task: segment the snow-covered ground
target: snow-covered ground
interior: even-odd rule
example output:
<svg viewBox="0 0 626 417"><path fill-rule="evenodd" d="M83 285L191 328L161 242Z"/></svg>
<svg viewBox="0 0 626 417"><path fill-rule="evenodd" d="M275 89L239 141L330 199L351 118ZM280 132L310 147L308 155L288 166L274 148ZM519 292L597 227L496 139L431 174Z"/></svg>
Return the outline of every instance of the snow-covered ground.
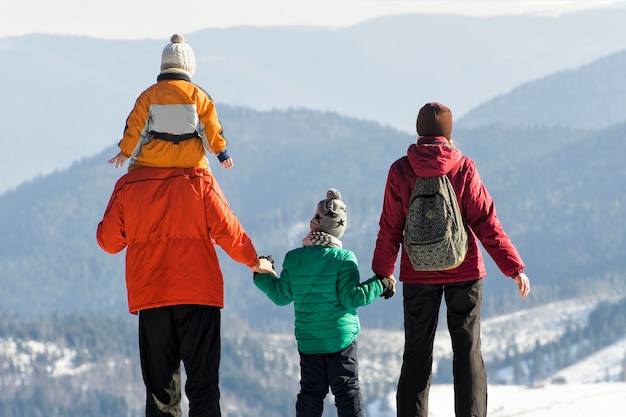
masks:
<svg viewBox="0 0 626 417"><path fill-rule="evenodd" d="M580 383L585 384L594 383L602 381L615 381L625 377L624 372L626 372L626 337L618 342L590 356L583 361L574 364L556 373L552 378L555 379L561 379L568 383ZM626 408L624 408L622 416L626 416ZM623 396L626 397L626 389Z"/></svg>
<svg viewBox="0 0 626 417"><path fill-rule="evenodd" d="M624 417L626 413L626 382L616 383L574 384L551 384L544 386L531 388L511 385L493 385L488 388L488 417ZM429 399L429 417L454 417L453 389L451 385L432 385ZM390 393L383 405L379 400L368 405L367 412L368 417L395 417L395 393Z"/></svg>
<svg viewBox="0 0 626 417"><path fill-rule="evenodd" d="M626 352L626 336L623 339L575 364L546 377L545 381L536 382L533 387L495 384L501 375L490 375L488 410L490 417L570 417L585 416L626 417L626 382L617 382L624 379ZM571 324L585 324L589 314L600 299L591 298L558 302L482 321L483 353L486 360L498 356L514 343L520 351L530 351L538 340L542 344L557 339ZM395 387L401 366L404 337L402 331L364 328L359 337L359 359L362 388L368 400L367 417L395 417ZM24 381L33 374L36 364L46 362L46 372L52 377L69 376L77 378L94 371L92 364L75 365L76 353L72 349L62 348L49 342L0 339L0 382L6 386L13 386L20 381L6 380L14 372L2 372L15 369ZM258 340L262 341L266 370L278 369L297 385L299 378L299 360L293 335L289 333L274 334L258 333ZM453 389L451 385L432 385L430 397L430 417L454 417ZM446 330L437 333L435 347L435 361L451 354L449 337ZM235 344L238 355L247 356L246 344ZM115 358L123 369L128 368L128 358ZM118 369L112 371L112 375L120 375Z"/></svg>
<svg viewBox="0 0 626 417"><path fill-rule="evenodd" d="M622 417L626 416L626 382L597 382L606 380L609 375L613 380L624 372L623 363L626 352L626 337L620 341L573 365L558 372L550 377L548 381L561 381L556 383L549 382L531 387L511 385L488 385L488 417L494 417ZM453 386L447 385L432 385L429 398L429 417L454 417L454 407ZM390 392L383 401L374 401L367 405L367 417L395 417L395 392Z"/></svg>
<svg viewBox="0 0 626 417"><path fill-rule="evenodd" d="M626 338L573 365L547 377L545 381L537 382L534 387L490 384L488 394L488 417L575 417L581 416L626 417L626 382L599 382L604 381L619 381L622 377L626 352ZM606 302L607 298L588 297L590 298L557 302L495 318L484 320L482 324L483 353L486 359L499 356L514 344L522 351L531 351L537 341L543 344L557 339L572 325L585 325L590 313L600 300ZM392 387L383 400L367 401L367 417L395 417L395 387L401 364L404 339L403 332L364 328L359 338L359 359L362 389L372 398L375 392ZM266 337L267 360L284 369L285 373L297 381L299 369L298 363L292 359L297 356L292 334L273 334ZM453 385L432 385L430 396L429 417L454 417ZM434 350L435 360L452 354L447 330L437 332ZM490 382L496 379L496 375L489 375Z"/></svg>

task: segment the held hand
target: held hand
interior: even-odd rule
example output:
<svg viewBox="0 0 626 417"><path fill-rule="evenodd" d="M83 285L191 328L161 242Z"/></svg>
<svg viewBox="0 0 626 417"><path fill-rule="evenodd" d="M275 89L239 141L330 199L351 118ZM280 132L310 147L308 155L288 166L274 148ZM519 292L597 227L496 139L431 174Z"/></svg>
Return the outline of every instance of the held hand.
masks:
<svg viewBox="0 0 626 417"><path fill-rule="evenodd" d="M395 285L396 281L394 277L390 276L386 277L377 275L376 277L380 280L381 284L383 287L383 293L380 295L386 299L387 299L391 298L396 292Z"/></svg>
<svg viewBox="0 0 626 417"><path fill-rule="evenodd" d="M255 273L266 274L270 274L277 275L273 268L273 258L270 254L270 256L263 256L259 257L257 264L250 269Z"/></svg>
<svg viewBox="0 0 626 417"><path fill-rule="evenodd" d="M116 168L123 166L124 163L128 158L120 152L120 153L108 161L109 163L114 164Z"/></svg>
<svg viewBox="0 0 626 417"><path fill-rule="evenodd" d="M232 167L233 166L233 162L232 158L229 158L221 162L222 167L226 169L228 169Z"/></svg>
<svg viewBox="0 0 626 417"><path fill-rule="evenodd" d="M514 279L518 286L520 294L524 299L528 295L531 289L530 285L529 280L525 273L520 273L519 275L514 278Z"/></svg>

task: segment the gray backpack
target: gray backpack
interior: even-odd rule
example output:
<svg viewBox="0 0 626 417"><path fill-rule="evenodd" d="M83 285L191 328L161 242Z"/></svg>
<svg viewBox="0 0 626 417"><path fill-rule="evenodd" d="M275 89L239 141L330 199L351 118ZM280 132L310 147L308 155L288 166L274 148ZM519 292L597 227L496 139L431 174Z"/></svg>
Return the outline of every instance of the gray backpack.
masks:
<svg viewBox="0 0 626 417"><path fill-rule="evenodd" d="M447 175L431 177L418 177L413 188L409 203L409 208L404 231L404 247L413 266L416 271L437 271L451 269L460 265L465 258L468 246L468 237L457 201L455 192Z"/></svg>

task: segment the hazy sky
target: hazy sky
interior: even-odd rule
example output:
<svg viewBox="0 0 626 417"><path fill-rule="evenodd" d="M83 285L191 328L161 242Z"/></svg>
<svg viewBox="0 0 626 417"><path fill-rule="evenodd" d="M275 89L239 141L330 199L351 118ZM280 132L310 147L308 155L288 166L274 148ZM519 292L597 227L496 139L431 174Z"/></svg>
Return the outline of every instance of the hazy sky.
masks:
<svg viewBox="0 0 626 417"><path fill-rule="evenodd" d="M35 33L83 35L100 38L131 39L140 38L168 38L174 32L187 33L211 27L226 27L243 25L266 26L289 25L309 25L339 27L349 26L376 16L410 13L447 13L480 16L527 13L557 15L562 13L593 8L626 5L626 0L398 0L205 0L201 1L177 0L0 0L0 38Z"/></svg>

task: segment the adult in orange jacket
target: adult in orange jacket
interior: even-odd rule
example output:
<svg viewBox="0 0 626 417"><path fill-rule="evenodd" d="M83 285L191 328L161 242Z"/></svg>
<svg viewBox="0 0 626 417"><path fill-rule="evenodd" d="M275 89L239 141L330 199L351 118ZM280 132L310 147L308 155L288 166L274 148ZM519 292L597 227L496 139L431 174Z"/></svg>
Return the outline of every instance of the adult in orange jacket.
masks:
<svg viewBox="0 0 626 417"><path fill-rule="evenodd" d="M218 375L220 355L220 311L224 304L223 278L214 245L219 245L234 261L247 265L253 272L274 273L271 264L267 259L259 259L251 240L230 208L218 184L209 170L198 168L144 168L130 171L118 180L103 217L97 228L97 241L101 248L112 255L126 249L126 280L129 312L139 316L139 342L142 373L147 390L146 416L180 416L181 386L179 363L182 359L187 375L186 392L189 399L190 414L200 416L220 416Z"/></svg>

